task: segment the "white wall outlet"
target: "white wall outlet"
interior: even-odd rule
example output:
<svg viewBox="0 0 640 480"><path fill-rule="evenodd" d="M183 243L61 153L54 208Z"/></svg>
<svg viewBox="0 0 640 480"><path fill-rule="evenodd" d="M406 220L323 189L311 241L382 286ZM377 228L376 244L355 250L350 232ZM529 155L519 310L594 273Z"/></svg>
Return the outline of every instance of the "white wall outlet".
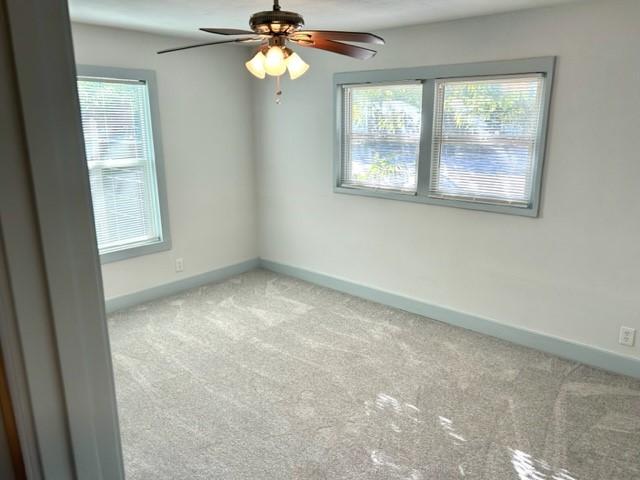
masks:
<svg viewBox="0 0 640 480"><path fill-rule="evenodd" d="M619 344L627 346L634 346L636 330L634 328L622 326L620 329L619 338Z"/></svg>
<svg viewBox="0 0 640 480"><path fill-rule="evenodd" d="M178 272L183 272L184 270L184 265L183 258L177 258L175 261L175 271Z"/></svg>

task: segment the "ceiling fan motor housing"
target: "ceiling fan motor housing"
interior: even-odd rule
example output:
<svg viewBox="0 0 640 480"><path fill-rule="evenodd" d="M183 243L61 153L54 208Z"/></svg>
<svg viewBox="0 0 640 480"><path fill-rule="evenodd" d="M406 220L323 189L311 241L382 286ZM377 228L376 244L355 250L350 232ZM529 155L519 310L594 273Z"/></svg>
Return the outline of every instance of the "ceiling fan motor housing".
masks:
<svg viewBox="0 0 640 480"><path fill-rule="evenodd" d="M302 16L295 12L276 10L259 12L252 15L249 22L252 30L258 34L275 35L283 35L290 34L298 30L304 26L304 20Z"/></svg>

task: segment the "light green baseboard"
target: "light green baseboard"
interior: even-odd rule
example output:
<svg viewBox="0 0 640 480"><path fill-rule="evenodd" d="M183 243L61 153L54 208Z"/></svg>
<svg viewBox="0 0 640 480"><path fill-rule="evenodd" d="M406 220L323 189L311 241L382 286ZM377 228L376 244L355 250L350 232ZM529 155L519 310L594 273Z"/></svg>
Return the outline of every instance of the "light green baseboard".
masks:
<svg viewBox="0 0 640 480"><path fill-rule="evenodd" d="M217 269L206 273L193 276L126 295L113 298L105 301L105 308L107 313L111 313L145 303L154 300L176 294L180 292L208 284L222 281L228 278L260 267L260 261L257 257L246 261Z"/></svg>
<svg viewBox="0 0 640 480"><path fill-rule="evenodd" d="M505 340L520 345L549 353L563 358L624 375L640 378L640 359L629 357L594 347L508 325L492 320L446 308L359 284L327 275L267 260L261 259L259 264L262 268L379 303L420 315L452 325L460 327Z"/></svg>
<svg viewBox="0 0 640 480"><path fill-rule="evenodd" d="M231 277L257 268L261 268L293 277L349 294L456 326L505 340L520 345L549 353L570 360L613 372L640 378L640 359L626 356L594 347L504 324L497 321L435 305L327 275L263 259L256 258L243 262L225 267L209 272L112 299L106 300L106 311L110 313L211 283L219 282Z"/></svg>

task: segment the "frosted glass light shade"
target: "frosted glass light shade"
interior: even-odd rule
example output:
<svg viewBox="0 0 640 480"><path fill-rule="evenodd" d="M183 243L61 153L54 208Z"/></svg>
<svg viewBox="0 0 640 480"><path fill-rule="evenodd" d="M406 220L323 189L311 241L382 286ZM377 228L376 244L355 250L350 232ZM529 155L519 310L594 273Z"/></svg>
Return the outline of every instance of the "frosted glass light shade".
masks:
<svg viewBox="0 0 640 480"><path fill-rule="evenodd" d="M302 59L297 53L293 53L287 58L286 62L290 77L293 81L301 76L309 69L309 65L305 63Z"/></svg>
<svg viewBox="0 0 640 480"><path fill-rule="evenodd" d="M287 66L285 59L284 53L282 48L278 46L273 46L268 49L265 59L264 67L267 74L273 76L279 76L283 74L286 70Z"/></svg>
<svg viewBox="0 0 640 480"><path fill-rule="evenodd" d="M265 55L260 51L250 60L245 63L247 70L252 74L258 78L263 79L265 78L266 71L265 70Z"/></svg>

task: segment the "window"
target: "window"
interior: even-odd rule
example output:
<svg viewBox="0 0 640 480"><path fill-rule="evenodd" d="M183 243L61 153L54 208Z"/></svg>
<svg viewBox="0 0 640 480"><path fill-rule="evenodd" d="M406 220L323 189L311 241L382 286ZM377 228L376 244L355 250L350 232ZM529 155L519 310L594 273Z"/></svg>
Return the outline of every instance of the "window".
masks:
<svg viewBox="0 0 640 480"><path fill-rule="evenodd" d="M543 77L537 74L529 77L511 76L492 79L440 80L435 81L435 106L429 195L435 198L450 198L491 203L502 203L526 207L530 204L540 118Z"/></svg>
<svg viewBox="0 0 640 480"><path fill-rule="evenodd" d="M339 192L531 216L537 216L554 57L502 62L337 74L335 80L339 111L335 190Z"/></svg>
<svg viewBox="0 0 640 480"><path fill-rule="evenodd" d="M342 177L342 185L387 189L403 192L415 192L417 187L417 169L421 128L422 85L414 82L410 84L366 85L344 86L344 120L345 132L342 150L344 159Z"/></svg>
<svg viewBox="0 0 640 480"><path fill-rule="evenodd" d="M153 87L154 72L122 69L110 69L99 67L79 67L78 88L98 247L103 262L114 261L170 248L162 172L157 134L157 116L153 115L155 99Z"/></svg>

